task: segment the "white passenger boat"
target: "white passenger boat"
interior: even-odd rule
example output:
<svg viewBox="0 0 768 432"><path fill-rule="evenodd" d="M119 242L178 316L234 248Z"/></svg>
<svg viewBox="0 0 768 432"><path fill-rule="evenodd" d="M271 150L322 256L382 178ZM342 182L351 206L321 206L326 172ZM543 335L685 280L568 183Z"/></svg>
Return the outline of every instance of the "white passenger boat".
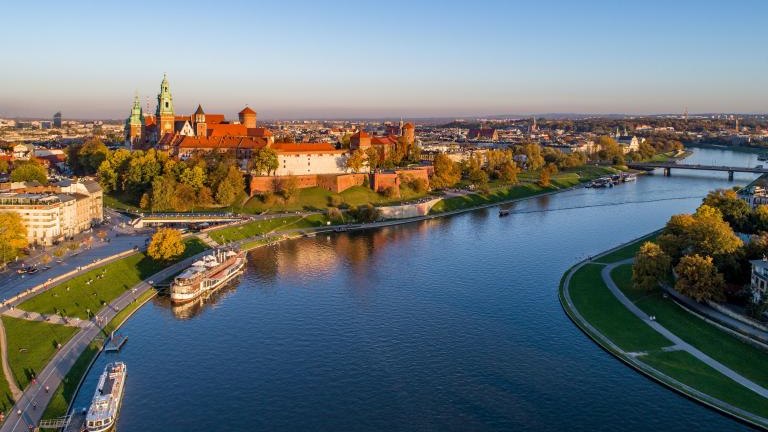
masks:
<svg viewBox="0 0 768 432"><path fill-rule="evenodd" d="M125 381L127 373L126 365L121 362L114 362L107 365L99 380L98 385L93 397L91 405L87 413L86 420L86 430L90 432L100 432L109 431L114 428L123 396Z"/></svg>
<svg viewBox="0 0 768 432"><path fill-rule="evenodd" d="M205 293L214 291L241 274L245 266L245 253L241 251L237 252L230 250L218 250L213 253L202 258L175 278L170 287L170 298L173 303L183 303L196 299Z"/></svg>

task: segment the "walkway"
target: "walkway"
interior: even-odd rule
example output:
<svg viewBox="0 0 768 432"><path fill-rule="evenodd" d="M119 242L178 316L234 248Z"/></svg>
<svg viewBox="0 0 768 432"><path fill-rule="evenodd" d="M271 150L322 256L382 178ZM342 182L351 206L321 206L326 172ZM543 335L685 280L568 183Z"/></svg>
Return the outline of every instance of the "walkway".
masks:
<svg viewBox="0 0 768 432"><path fill-rule="evenodd" d="M701 361L724 375L765 398L768 398L768 389L761 386L746 378L692 346L667 329L656 321L650 319L648 315L627 298L614 282L610 275L612 270L621 265L633 263L633 258L629 258L624 260L606 265L601 272L602 278L606 285L614 295L625 307L649 326L672 342L674 347L680 350L686 351Z"/></svg>
<svg viewBox="0 0 768 432"><path fill-rule="evenodd" d="M102 328L93 321L83 321L85 327L60 349L46 366L38 375L37 383L28 385L0 428L0 432L27 432L30 426L36 426L39 422L44 411L54 393L67 373L95 337L102 333ZM145 282L141 282L102 309L97 316L103 319L103 323L109 323L119 311L127 307L152 286ZM210 251L204 251L199 254L188 258L164 269L149 278L151 280L163 280L182 270ZM45 386L50 388L51 392L45 392ZM23 414L16 414L19 409ZM37 408L33 409L34 404Z"/></svg>

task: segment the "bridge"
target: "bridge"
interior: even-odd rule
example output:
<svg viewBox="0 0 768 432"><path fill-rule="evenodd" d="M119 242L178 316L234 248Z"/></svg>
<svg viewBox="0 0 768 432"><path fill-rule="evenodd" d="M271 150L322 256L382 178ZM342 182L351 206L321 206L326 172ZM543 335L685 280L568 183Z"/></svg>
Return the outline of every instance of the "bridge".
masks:
<svg viewBox="0 0 768 432"><path fill-rule="evenodd" d="M242 216L231 213L151 213L153 214L142 215L130 222L134 227L139 228L150 225L159 226L171 223L225 223L243 220Z"/></svg>
<svg viewBox="0 0 768 432"><path fill-rule="evenodd" d="M626 165L630 168L643 170L664 169L664 176L671 176L671 169L681 169L707 171L712 171L727 172L729 180L733 180L734 172L745 173L768 174L768 168L764 168L760 165L757 167L738 167L696 164L680 164L672 162L643 162L639 163L629 163Z"/></svg>

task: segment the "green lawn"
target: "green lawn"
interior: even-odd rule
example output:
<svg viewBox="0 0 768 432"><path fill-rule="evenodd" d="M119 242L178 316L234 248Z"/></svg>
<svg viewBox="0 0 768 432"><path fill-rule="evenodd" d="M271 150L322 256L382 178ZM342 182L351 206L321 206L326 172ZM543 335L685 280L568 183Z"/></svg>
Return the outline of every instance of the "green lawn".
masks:
<svg viewBox="0 0 768 432"><path fill-rule="evenodd" d="M19 309L46 314L62 314L66 316L88 319L88 310L93 314L97 313L105 304L110 302L135 285L151 276L166 267L166 264L154 261L143 253L137 253L92 270L74 278L36 296L20 304ZM186 249L181 259L194 255L204 250L206 246L196 238L186 240Z"/></svg>
<svg viewBox="0 0 768 432"><path fill-rule="evenodd" d="M7 413L12 407L14 403L13 397L9 387L9 384L5 378L4 374L0 372L0 411Z"/></svg>
<svg viewBox="0 0 768 432"><path fill-rule="evenodd" d="M680 307L670 298L664 299L660 291L649 294L633 287L631 281L631 265L623 265L614 269L611 276L623 292L641 309L650 315L655 315L658 322L676 335L701 351L745 377L768 389L768 353L742 341L724 332Z"/></svg>
<svg viewBox="0 0 768 432"><path fill-rule="evenodd" d="M270 212L315 211L321 211L327 209L330 205L334 195L338 201L348 206L359 206L367 204L380 205L394 204L423 197L428 194L419 194L406 187L401 187L401 198L393 200L367 187L356 186L336 194L319 187L313 187L298 190L297 197L287 202L277 195L274 204L267 205L257 196L250 199L243 207L244 211L253 213Z"/></svg>
<svg viewBox="0 0 768 432"><path fill-rule="evenodd" d="M210 237L219 243L224 243L241 240L247 238L271 232L294 229L311 228L325 226L328 220L326 216L322 214L315 214L304 217L298 216L292 216L249 222L244 224L223 228L209 232Z"/></svg>
<svg viewBox="0 0 768 432"><path fill-rule="evenodd" d="M650 366L679 381L704 393L730 404L768 419L768 400L742 386L708 366L685 351L673 351L671 352L656 352L652 354L639 357L639 359Z"/></svg>
<svg viewBox="0 0 768 432"><path fill-rule="evenodd" d="M603 281L601 275L602 265L592 264L586 264L572 275L570 286L570 294L574 305L583 318L623 350L629 352L649 351L671 345L671 342L651 328L622 305L610 291Z"/></svg>
<svg viewBox="0 0 768 432"><path fill-rule="evenodd" d="M454 197L444 199L433 206L430 213L434 214L471 208L479 206L529 197L566 188L615 172L615 170L606 167L585 166L577 168L565 170L553 176L550 187L544 188L537 183L540 174L533 172L523 172L518 177L521 183L512 186L494 182L490 182L491 190L488 194L472 193L464 196Z"/></svg>
<svg viewBox="0 0 768 432"><path fill-rule="evenodd" d="M13 373L20 387L25 388L31 380L33 374L39 374L57 350L57 343L64 345L80 328L71 327L43 322L31 321L3 316L2 321L5 328L8 342L8 360Z"/></svg>

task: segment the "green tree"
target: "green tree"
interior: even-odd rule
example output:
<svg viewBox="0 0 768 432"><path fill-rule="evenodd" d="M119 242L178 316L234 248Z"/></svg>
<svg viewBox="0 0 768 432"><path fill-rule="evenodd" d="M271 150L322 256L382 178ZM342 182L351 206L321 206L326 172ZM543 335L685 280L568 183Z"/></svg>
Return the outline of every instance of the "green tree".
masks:
<svg viewBox="0 0 768 432"><path fill-rule="evenodd" d="M205 185L206 181L206 172L201 166L185 167L180 175L179 180L182 184L188 185L195 191L197 191Z"/></svg>
<svg viewBox="0 0 768 432"><path fill-rule="evenodd" d="M356 149L358 150L353 151L350 155L346 160L346 168L351 169L354 173L358 173L362 168L365 162L365 153L360 149Z"/></svg>
<svg viewBox="0 0 768 432"><path fill-rule="evenodd" d="M172 207L175 211L186 212L192 210L196 203L197 194L195 190L190 184L180 183L176 187L171 202Z"/></svg>
<svg viewBox="0 0 768 432"><path fill-rule="evenodd" d="M657 244L650 242L645 242L641 247L636 255L633 267L632 278L634 285L644 290L649 291L655 289L658 285L667 275L671 267L671 260Z"/></svg>
<svg viewBox="0 0 768 432"><path fill-rule="evenodd" d="M119 173L113 168L109 160L104 160L100 165L97 171L97 177L99 182L105 193L109 193L117 190L119 177Z"/></svg>
<svg viewBox="0 0 768 432"><path fill-rule="evenodd" d="M13 182L27 182L36 181L42 184L48 184L48 177L46 168L34 161L24 161L15 163L14 169L11 171L10 180Z"/></svg>
<svg viewBox="0 0 768 432"><path fill-rule="evenodd" d="M724 299L724 280L722 274L718 273L717 269L713 263L712 257L695 254L682 257L679 263L674 269L678 277L675 287L679 292L699 302L709 300L720 301Z"/></svg>
<svg viewBox="0 0 768 432"><path fill-rule="evenodd" d="M367 149L366 148L365 153L368 167L371 172L373 172L378 168L380 160L380 156L378 151L375 147L371 147Z"/></svg>
<svg viewBox="0 0 768 432"><path fill-rule="evenodd" d="M276 153L272 148L264 147L259 149L254 153L249 162L249 169L257 175L269 175L275 172L279 167L279 161Z"/></svg>
<svg viewBox="0 0 768 432"><path fill-rule="evenodd" d="M290 201L297 195L299 188L299 183L298 179L294 176L288 176L281 179L279 183L280 194L283 196L286 201Z"/></svg>
<svg viewBox="0 0 768 432"><path fill-rule="evenodd" d="M110 151L100 138L92 137L84 142L77 152L77 156L82 173L87 175L96 173L101 163L108 159Z"/></svg>
<svg viewBox="0 0 768 432"><path fill-rule="evenodd" d="M729 225L723 219L722 214L718 209L705 205L701 205L697 210L693 216L696 223L692 226L689 234L690 242L693 252L703 255L716 256L735 252L743 243L735 234Z"/></svg>
<svg viewBox="0 0 768 432"><path fill-rule="evenodd" d="M16 257L21 249L27 246L27 232L20 214L15 212L0 212L0 261L4 264Z"/></svg>
<svg viewBox="0 0 768 432"><path fill-rule="evenodd" d="M442 153L438 153L435 157L433 167L434 165L434 173L431 180L432 187L439 189L452 187L461 180L461 169L458 164L453 161L446 155Z"/></svg>
<svg viewBox="0 0 768 432"><path fill-rule="evenodd" d="M534 171L539 169L543 167L545 163L544 158L542 154L541 147L537 144L529 143L522 146L522 154L526 156L526 165L528 170Z"/></svg>
<svg viewBox="0 0 768 432"><path fill-rule="evenodd" d="M151 209L153 212L173 210L174 204L174 200L177 184L176 180L170 175L164 175L155 179L152 183Z"/></svg>
<svg viewBox="0 0 768 432"><path fill-rule="evenodd" d="M183 241L181 231L170 228L160 228L152 237L147 250L148 255L156 261L167 262L182 255L185 250L185 245Z"/></svg>
<svg viewBox="0 0 768 432"><path fill-rule="evenodd" d="M226 177L219 183L216 193L216 200L219 204L227 206L232 204L240 195L244 193L245 185L243 176L239 169L234 166L229 166Z"/></svg>

